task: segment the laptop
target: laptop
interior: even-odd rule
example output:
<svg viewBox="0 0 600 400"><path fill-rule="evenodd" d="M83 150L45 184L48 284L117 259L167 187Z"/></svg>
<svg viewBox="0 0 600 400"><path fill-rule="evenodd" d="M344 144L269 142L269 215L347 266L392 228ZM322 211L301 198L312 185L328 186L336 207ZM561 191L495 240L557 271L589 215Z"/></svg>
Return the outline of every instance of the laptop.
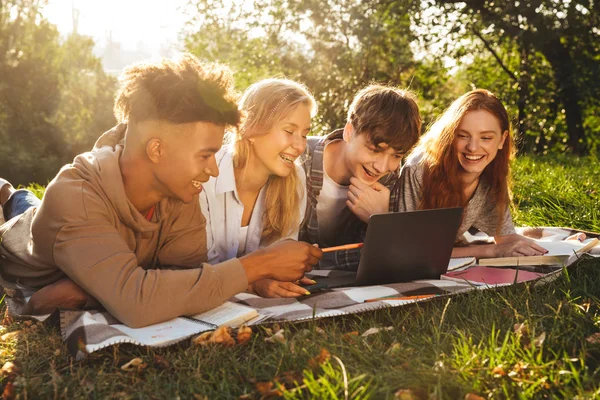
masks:
<svg viewBox="0 0 600 400"><path fill-rule="evenodd" d="M308 291L347 286L362 286L405 282L422 279L437 279L446 272L462 217L463 208L448 208L408 212L377 214L370 216L358 269L355 274L344 271L331 271L327 278L308 274L318 284L306 286Z"/></svg>

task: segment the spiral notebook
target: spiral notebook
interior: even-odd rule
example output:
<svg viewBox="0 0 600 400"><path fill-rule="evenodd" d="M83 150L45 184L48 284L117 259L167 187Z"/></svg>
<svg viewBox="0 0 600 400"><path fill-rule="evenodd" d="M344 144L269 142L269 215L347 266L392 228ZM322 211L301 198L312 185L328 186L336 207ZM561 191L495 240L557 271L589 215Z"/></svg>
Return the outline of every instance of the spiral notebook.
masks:
<svg viewBox="0 0 600 400"><path fill-rule="evenodd" d="M236 303L230 302L226 302L221 305L209 311L189 317L180 317L164 322L141 328L132 328L123 324L110 324L111 327L116 329L133 340L123 340L123 341L141 345L154 346L166 346L202 332L213 330L220 326L226 326L237 327L259 316L258 312L253 308Z"/></svg>

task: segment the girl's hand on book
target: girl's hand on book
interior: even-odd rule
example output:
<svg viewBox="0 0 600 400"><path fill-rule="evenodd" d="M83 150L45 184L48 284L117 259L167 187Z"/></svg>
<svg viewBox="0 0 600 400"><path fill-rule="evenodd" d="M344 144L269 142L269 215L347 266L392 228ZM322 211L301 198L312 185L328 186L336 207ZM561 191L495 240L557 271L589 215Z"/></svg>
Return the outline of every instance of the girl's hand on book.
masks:
<svg viewBox="0 0 600 400"><path fill-rule="evenodd" d="M274 298L289 297L297 297L311 294L306 289L292 282L283 282L271 279L264 279L257 281L250 285L250 289L261 297L270 297Z"/></svg>
<svg viewBox="0 0 600 400"><path fill-rule="evenodd" d="M493 252L490 257L503 257L526 256L538 256L547 253L547 250L539 245L535 241L516 234L500 236L495 238L497 244L492 246Z"/></svg>

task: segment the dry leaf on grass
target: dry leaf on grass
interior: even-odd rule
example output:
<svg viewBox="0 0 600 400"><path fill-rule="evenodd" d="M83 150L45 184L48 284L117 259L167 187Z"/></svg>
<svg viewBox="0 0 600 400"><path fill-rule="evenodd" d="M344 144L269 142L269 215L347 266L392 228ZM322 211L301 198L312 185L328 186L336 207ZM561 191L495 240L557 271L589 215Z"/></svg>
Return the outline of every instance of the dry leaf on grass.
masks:
<svg viewBox="0 0 600 400"><path fill-rule="evenodd" d="M126 371L140 371L146 368L147 364L143 363L143 360L138 357L131 360L122 366L121 365L121 370Z"/></svg>
<svg viewBox="0 0 600 400"><path fill-rule="evenodd" d="M226 326L222 326L217 329L212 335L209 340L210 343L217 343L227 347L235 346L235 342L231 335L231 328Z"/></svg>
<svg viewBox="0 0 600 400"><path fill-rule="evenodd" d="M167 359L166 360L163 356L156 354L153 357L153 362L156 367L163 369L167 369L171 366L170 365Z"/></svg>
<svg viewBox="0 0 600 400"><path fill-rule="evenodd" d="M592 344L600 344L600 332L596 333L595 333L590 336L586 338L586 341Z"/></svg>
<svg viewBox="0 0 600 400"><path fill-rule="evenodd" d="M357 337L358 337L359 333L358 331L354 331L350 332L343 334L342 338L347 341L354 342Z"/></svg>
<svg viewBox="0 0 600 400"><path fill-rule="evenodd" d="M238 329L237 336L236 335L237 343L238 345L242 345L246 343L251 340L252 334L252 328L251 328L247 326L243 326Z"/></svg>
<svg viewBox="0 0 600 400"><path fill-rule="evenodd" d="M543 332L532 341L534 342L532 342L535 347L540 347L544 342L546 338L546 334L547 333Z"/></svg>
<svg viewBox="0 0 600 400"><path fill-rule="evenodd" d="M15 331L6 333L1 336L0 337L0 341L4 341L3 342L17 337L21 335L22 331L23 330L19 330Z"/></svg>
<svg viewBox="0 0 600 400"><path fill-rule="evenodd" d="M276 389L273 388L274 384L273 382L256 382L255 386L257 390L261 395L261 399L265 399L271 397L278 397L283 395L283 394L279 389L275 388Z"/></svg>
<svg viewBox="0 0 600 400"><path fill-rule="evenodd" d="M485 400L485 398L476 394L470 393L469 393L465 395L465 400Z"/></svg>
<svg viewBox="0 0 600 400"><path fill-rule="evenodd" d="M285 344L286 340L284 336L284 331L283 329L279 329L276 333L271 336L267 338L265 338L265 342L272 343L278 343Z"/></svg>
<svg viewBox="0 0 600 400"><path fill-rule="evenodd" d="M194 399L197 400L209 400L208 396L205 395L193 394Z"/></svg>
<svg viewBox="0 0 600 400"><path fill-rule="evenodd" d="M401 348L402 349L400 344L396 342L394 342L390 347L388 350L386 350L385 354L390 355L396 354L400 352Z"/></svg>
<svg viewBox="0 0 600 400"><path fill-rule="evenodd" d="M380 332L381 331L388 331L393 329L393 326L388 326L390 327L380 328L371 328L366 331L362 334L362 337L366 337Z"/></svg>
<svg viewBox="0 0 600 400"><path fill-rule="evenodd" d="M202 345L204 346L209 344L209 341L213 333L213 331L207 331L209 332L204 332L197 336L192 339L192 343L196 344L197 345Z"/></svg>
<svg viewBox="0 0 600 400"><path fill-rule="evenodd" d="M420 400L419 396L412 390L410 389L400 389L394 394L394 399L399 400Z"/></svg>
<svg viewBox="0 0 600 400"><path fill-rule="evenodd" d="M324 349L321 349L319 354L308 361L308 365L313 369L315 369L329 360L331 356L329 351L323 348Z"/></svg>
<svg viewBox="0 0 600 400"><path fill-rule="evenodd" d="M7 361L3 366L1 370L0 369L0 374L3 376L13 376L19 373L20 369L20 368L10 361Z"/></svg>
<svg viewBox="0 0 600 400"><path fill-rule="evenodd" d="M501 377L506 376L506 372L503 367L501 363L500 365L496 366L492 371L492 375L496 378L500 378Z"/></svg>
<svg viewBox="0 0 600 400"><path fill-rule="evenodd" d="M15 395L16 395L13 383L10 381L8 382L7 382L4 388L2 395L2 399L5 400L11 400L15 399Z"/></svg>

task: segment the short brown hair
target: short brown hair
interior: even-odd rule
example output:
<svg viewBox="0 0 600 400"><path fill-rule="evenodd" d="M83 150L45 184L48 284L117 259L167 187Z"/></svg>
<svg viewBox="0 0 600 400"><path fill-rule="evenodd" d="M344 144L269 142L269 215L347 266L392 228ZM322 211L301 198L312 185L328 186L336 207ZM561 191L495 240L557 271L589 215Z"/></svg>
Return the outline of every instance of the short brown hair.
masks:
<svg viewBox="0 0 600 400"><path fill-rule="evenodd" d="M358 92L353 101L348 112L348 119L357 134L367 134L370 140L375 146L384 143L401 152L408 152L417 142L420 134L422 121L420 116L416 97L411 91L383 85L371 85Z"/></svg>
<svg viewBox="0 0 600 400"><path fill-rule="evenodd" d="M202 121L222 125L237 125L241 119L237 106L237 94L234 89L232 74L228 67L217 63L203 63L191 54L184 54L175 59L162 59L156 62L140 63L128 67L119 78L120 86L115 98L114 113L119 122L130 121L139 122L152 119L162 120L177 124Z"/></svg>

